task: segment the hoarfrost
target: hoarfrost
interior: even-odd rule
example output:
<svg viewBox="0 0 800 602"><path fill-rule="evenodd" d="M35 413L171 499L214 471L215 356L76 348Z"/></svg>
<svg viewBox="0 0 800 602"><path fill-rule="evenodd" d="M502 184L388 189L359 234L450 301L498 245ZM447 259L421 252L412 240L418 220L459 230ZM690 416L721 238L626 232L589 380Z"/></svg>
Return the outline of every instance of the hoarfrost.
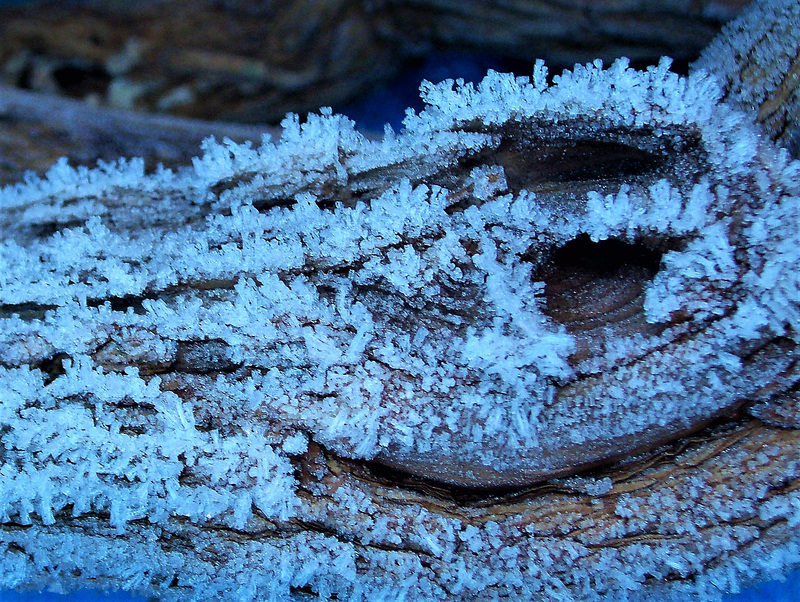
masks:
<svg viewBox="0 0 800 602"><path fill-rule="evenodd" d="M605 70L600 61L560 74L549 87L541 62L530 79L491 73L478 86L452 81L421 86L427 109L407 116L403 132L369 142L348 119L325 110L303 122L287 116L282 139L256 147L208 140L190 170L146 174L136 159L85 171L59 163L46 176L0 191L0 343L7 353L0 361L0 518L29 528L1 534L4 541L37 554L4 556L0 587L53 586L44 575L50 569L68 584L75 566L87 577L109 575L129 589L158 592L163 598L290 599L297 588L309 588L325 599L445 599L482 594L564 600L634 595L650 577L688 576L736 545L726 538L755 539L751 531L721 532L705 550L665 540L592 551L591 537L558 539L576 527L567 513L530 532L516 519L474 524L414 507L386 514L363 484L342 478L331 498L311 504L317 484L301 484L300 462L320 446L347 459L376 459L459 483L482 477L490 484L533 480L597 458L564 457L585 443L602 459L638 433L674 429L708 418L756 392L759 381L736 351L783 335L797 341L800 244L797 231L799 166L760 137L745 115L719 102L720 84L706 73L679 78L666 60L641 73L621 59ZM659 329L636 340L609 340L581 364L576 334L547 313L542 270L555 250L583 236L632 244L653 240L665 251L657 273L645 286L644 316ZM579 195L559 201L536 177L537 162L507 140L544 145L606 137L626 128L635 133L618 143L643 161L676 162L625 180L588 178ZM700 485L680 499L655 492L650 500L619 496L615 514L626 521L621 537L662 519L680 533L754 512L759 492L709 493ZM185 518L201 556L157 550L164 529ZM206 525L267 534L275 524L300 526L282 539L264 536L213 542ZM797 500L780 499L758 510L766 520L798 520ZM703 321L712 323L677 357L662 349ZM727 558L711 573L728 585L747 570ZM609 478L579 484L598 503L615 488ZM588 374L594 385L568 403L560 392ZM712 598L707 579L674 587ZM760 379L784 372L794 355L771 363ZM788 556L754 561L759 570L791 560ZM110 527L128 543L92 538ZM62 515L86 528L67 532L57 526ZM334 536L326 507L349 533ZM477 168L471 163L494 152L499 160ZM59 549L60 565L46 551ZM215 566L217 552L229 560Z"/></svg>

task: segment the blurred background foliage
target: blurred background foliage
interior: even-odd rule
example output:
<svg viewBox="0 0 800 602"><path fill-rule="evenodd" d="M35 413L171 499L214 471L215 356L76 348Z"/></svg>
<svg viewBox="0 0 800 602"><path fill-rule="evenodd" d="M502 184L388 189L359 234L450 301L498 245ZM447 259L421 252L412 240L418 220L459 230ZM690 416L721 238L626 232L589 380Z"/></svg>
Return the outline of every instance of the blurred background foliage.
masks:
<svg viewBox="0 0 800 602"><path fill-rule="evenodd" d="M725 22L739 13L746 0L657 0L650 2L603 0L588 2L573 0L187 0L177 3L160 0L51 0L7 3L0 20L0 81L16 87L72 97L107 106L142 109L192 117L276 125L288 111L303 113L324 106L351 113L367 128L382 129L382 120L398 124L407 103L415 104L419 79L439 80L447 77L480 78L488 68L528 75L536 58L543 58L554 74L576 63L627 56L636 67L655 63L662 54L672 56L676 70L685 70Z"/></svg>

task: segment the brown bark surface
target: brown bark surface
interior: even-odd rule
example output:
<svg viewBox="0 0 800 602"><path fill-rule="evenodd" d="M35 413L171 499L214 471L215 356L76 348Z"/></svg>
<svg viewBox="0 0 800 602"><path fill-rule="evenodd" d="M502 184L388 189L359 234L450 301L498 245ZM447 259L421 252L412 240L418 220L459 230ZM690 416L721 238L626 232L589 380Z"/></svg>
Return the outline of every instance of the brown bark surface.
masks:
<svg viewBox="0 0 800 602"><path fill-rule="evenodd" d="M3 523L6 553L21 557L40 540L51 541L54 547L71 550L74 546L104 556L109 564L140 565L147 557L154 560L139 580L137 590L166 600L180 600L198 593L190 584L206 582L210 576L233 581L236 566L271 573L275 565L258 566L258 550L308 536L353 547L361 563L359 568L378 582L384 579L401 581L407 575L393 573L391 554L399 552L417 559L431 576L445 572L450 562L434 547L410 532L421 528L435 540L445 524L456 524L467 533L493 525L493 537L501 543L491 552L467 552L467 543L455 543L470 568L501 570L516 562L516 556L497 557L497 551L528 539L529 545L514 553L548 562L551 580L573 589L575 575L588 570L598 574L598 587L635 564L649 562L653 549L672 557L672 567L646 578L643 592L623 594L632 600L674 596L678 599L712 599L731 587L726 559L737 556L743 564L768 557L773 547L793 544L796 528L760 509L799 497L800 479L796 451L800 445L800 430L769 426L758 420L740 419L708 429L646 454L583 476L505 492L452 489L339 458L315 445L295 461L302 484L302 506L294 519L280 523L257 517L241 531L213 521L203 523L177 518L154 525L145 520L131 522L122 536L108 524L108 515L59 513L56 525ZM116 588L122 584L87 572L80 559L66 555L46 572L34 572L31 585L69 590L91 587ZM405 524L409 532L396 528L399 537L373 538L375 520ZM699 574L709 576L717 585L695 598L693 585ZM491 599L491 589L485 596L452 589L447 599L477 601ZM307 602L319 599L310 588L292 588L293 600ZM350 495L359 500L359 512L343 512L340 503ZM766 576L756 570L734 582L742 588ZM533 599L559 601L567 589ZM174 557L185 559L182 573L168 564ZM710 542L728 542L723 553ZM192 471L186 471L184 482L192 482ZM688 556L694 559L691 564L680 561ZM319 559L330 561L322 551Z"/></svg>
<svg viewBox="0 0 800 602"><path fill-rule="evenodd" d="M596 2L561 0L552 2L521 0L482 2L478 0L388 0L393 12L395 28L410 42L427 40L435 46L486 50L530 62L541 57L550 64L566 67L600 58L607 62L624 55L637 64L653 64L664 54L680 61L692 61L718 31L721 24L736 16L746 4L747 0L702 1L689 4L667 0L651 2L622 2L603 0Z"/></svg>
<svg viewBox="0 0 800 602"><path fill-rule="evenodd" d="M713 73L723 85L725 100L751 113L755 121L761 125L770 138L787 148L796 157L800 156L800 66L800 44L796 24L780 18L773 12L757 18L753 15L736 21L727 26L724 30L705 51L694 67Z"/></svg>

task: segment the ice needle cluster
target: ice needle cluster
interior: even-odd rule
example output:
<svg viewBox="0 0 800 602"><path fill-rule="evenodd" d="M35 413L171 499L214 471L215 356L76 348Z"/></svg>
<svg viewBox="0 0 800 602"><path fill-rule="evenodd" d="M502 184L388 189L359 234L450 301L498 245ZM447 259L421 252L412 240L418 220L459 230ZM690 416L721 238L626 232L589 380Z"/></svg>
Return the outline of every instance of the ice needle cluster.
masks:
<svg viewBox="0 0 800 602"><path fill-rule="evenodd" d="M191 169L147 173L136 158L89 169L58 163L46 175L0 191L0 550L0 587L70 588L91 582L174 599L304 599L343 600L622 599L653 578L695 574L706 558L720 558L729 541L689 553L666 540L608 548L599 558L587 543L528 530L515 519L475 521L422 506L380 505L365 484L338 477L314 458L377 462L441 482L472 486L523 485L640 448L641 437L667 438L763 392L764 385L792 386L798 325L799 165L759 135L746 116L720 102L718 82L700 71L685 79L669 71L669 61L638 72L621 59L606 69L598 61L548 80L542 63L530 78L491 73L477 86L454 81L422 85L427 108L406 118L403 131L372 142L358 133L349 119L324 110L304 121L288 116L280 139L256 147L208 140ZM553 314L553 257L573 243L590 249L607 241L658 254L657 269L640 278L640 332L602 326L589 337ZM768 508L772 520L800 520L798 499L790 496ZM739 510L719 506L681 524L684 533ZM713 582L734 587L742 566L720 563ZM707 580L681 584L683 594L714 592ZM622 499L616 513L626 520L647 514ZM762 569L788 562L768 549L758 556ZM595 498L611 491L608 479L581 487ZM752 537L744 528L728 537Z"/></svg>

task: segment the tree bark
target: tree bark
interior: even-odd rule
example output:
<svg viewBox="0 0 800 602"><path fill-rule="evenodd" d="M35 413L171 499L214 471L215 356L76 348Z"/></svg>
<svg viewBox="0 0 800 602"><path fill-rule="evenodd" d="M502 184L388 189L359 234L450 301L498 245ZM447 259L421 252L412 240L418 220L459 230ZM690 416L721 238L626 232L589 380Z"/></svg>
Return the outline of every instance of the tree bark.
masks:
<svg viewBox="0 0 800 602"><path fill-rule="evenodd" d="M798 382L798 167L745 113L713 96L730 97L731 82L699 73L680 80L664 62L646 72L588 65L550 85L540 64L530 83L494 75L475 88L427 87L428 109L397 136L369 142L348 121L326 113L288 122L279 143L254 147L208 144L191 169L149 174L135 161L78 172L59 163L47 177L0 192L0 550L0 586L27 589L123 588L163 599L431 599L634 599L657 595L709 599L797 564L800 493ZM796 32L797 1L754 5L744 22L774 22ZM770 37L772 48L797 56L796 36ZM113 131L126 121L98 110L100 131ZM776 61L764 81L790 81ZM741 62L729 74L749 72Z"/></svg>
<svg viewBox="0 0 800 602"><path fill-rule="evenodd" d="M800 132L798 122L800 111L800 58L798 37L799 33L793 22L782 19L780 14L769 13L758 16L752 13L749 17L737 20L729 25L704 52L694 67L712 73L724 84L725 100L751 113L771 139L788 148L795 158L800 156Z"/></svg>
<svg viewBox="0 0 800 602"><path fill-rule="evenodd" d="M492 2L444 0L399 0L391 2L396 29L409 43L425 41L439 47L480 49L530 62L540 58L557 68L599 59L609 62L624 55L636 64L653 64L664 54L680 62L692 61L719 30L720 25L736 16L747 2L735 0L686 4L669 0L645 3L604 1L591 3L570 1L542 2L531 1Z"/></svg>

